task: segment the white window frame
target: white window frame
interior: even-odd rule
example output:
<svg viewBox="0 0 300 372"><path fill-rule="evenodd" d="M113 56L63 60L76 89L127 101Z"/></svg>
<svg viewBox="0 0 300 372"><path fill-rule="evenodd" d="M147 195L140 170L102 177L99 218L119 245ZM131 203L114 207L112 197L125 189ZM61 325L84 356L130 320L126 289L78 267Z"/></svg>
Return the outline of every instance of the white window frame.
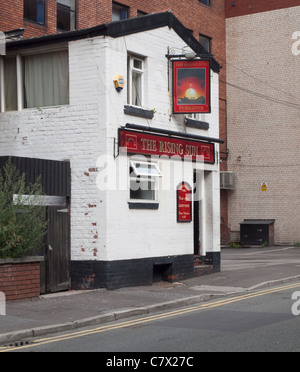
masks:
<svg viewBox="0 0 300 372"><path fill-rule="evenodd" d="M197 113L188 113L187 115L186 113L186 118L190 118L195 120L199 120L199 117Z"/></svg>
<svg viewBox="0 0 300 372"><path fill-rule="evenodd" d="M191 119L205 121L205 114L197 113L191 113L184 115L187 117L185 118L189 118Z"/></svg>
<svg viewBox="0 0 300 372"><path fill-rule="evenodd" d="M144 161L134 160L130 160L129 165L129 170L131 167L133 171L129 175L129 201L146 202L157 202L158 198L158 180L163 176L159 168L157 163ZM131 198L131 181L135 181L137 183L142 182L147 182L152 184L151 191L154 190L154 198ZM142 171L138 169L137 164L147 165L149 168L154 169L154 172L148 172ZM146 190L141 189L141 193L143 191L149 192L149 189L144 189ZM137 191L136 189L132 191Z"/></svg>
<svg viewBox="0 0 300 372"><path fill-rule="evenodd" d="M154 177L161 177L162 175L160 170L159 169L157 164L152 162L141 161L135 160L131 160L130 162L131 168L132 166L134 173L137 175L135 176ZM144 172L139 169L138 170L137 164L148 166L149 170L152 167L155 171L155 173L149 172Z"/></svg>
<svg viewBox="0 0 300 372"><path fill-rule="evenodd" d="M143 107L144 101L144 75L145 61L143 58L133 55L129 55L128 58L128 104L134 106L139 107ZM133 74L136 74L140 76L141 80L141 85L139 93L139 102L134 102L133 99ZM138 68L134 66L134 61L136 61L140 62L142 67Z"/></svg>
<svg viewBox="0 0 300 372"><path fill-rule="evenodd" d="M21 55L15 55L11 57L16 59L16 63L17 89L16 93L17 97L17 110L6 110L5 87L5 80L4 78L5 74L4 61L4 57L0 56L0 96L1 94L0 101L0 111L1 113L5 112L22 111L23 109L24 96L23 95L23 82L22 63L22 59Z"/></svg>
<svg viewBox="0 0 300 372"><path fill-rule="evenodd" d="M49 50L45 50L41 51L33 50L35 51L20 54L12 55L13 58L16 58L16 67L17 85L17 89L16 93L17 97L17 110L6 110L5 93L5 88L4 77L5 73L4 64L4 57L0 56L0 113L9 112L13 112L34 109L36 108L24 108L24 87L23 64L23 56L38 54L57 52L64 51L68 51L68 48L52 48L54 49L49 48ZM70 101L70 86L69 89L69 103L59 105L51 106L42 106L46 108L58 106L64 106L69 105Z"/></svg>

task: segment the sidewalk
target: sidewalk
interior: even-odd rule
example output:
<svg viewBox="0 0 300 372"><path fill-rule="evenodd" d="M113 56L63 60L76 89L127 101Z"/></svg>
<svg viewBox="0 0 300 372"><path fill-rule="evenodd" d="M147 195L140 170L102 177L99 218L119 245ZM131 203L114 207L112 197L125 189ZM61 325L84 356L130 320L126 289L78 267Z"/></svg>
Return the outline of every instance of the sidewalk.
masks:
<svg viewBox="0 0 300 372"><path fill-rule="evenodd" d="M112 291L102 289L91 291L72 291L42 296L37 299L24 301L10 302L6 304L6 316L0 316L0 345L50 333L70 330L86 326L109 322L132 316L142 315L211 300L221 297L296 281L300 281L300 248L292 247L271 247L267 248L222 249L222 265L221 272L180 281L175 283L161 282L154 283L153 286L124 288Z"/></svg>

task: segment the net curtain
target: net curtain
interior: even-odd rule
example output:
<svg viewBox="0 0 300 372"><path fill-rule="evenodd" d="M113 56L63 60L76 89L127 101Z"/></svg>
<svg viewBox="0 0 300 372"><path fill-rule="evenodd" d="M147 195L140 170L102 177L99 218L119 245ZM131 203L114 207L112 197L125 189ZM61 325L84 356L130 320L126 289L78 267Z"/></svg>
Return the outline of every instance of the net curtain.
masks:
<svg viewBox="0 0 300 372"><path fill-rule="evenodd" d="M68 52L58 52L54 53L50 53L37 55L27 56L24 59L24 66L25 104L26 109L27 108L61 105L69 103L69 84L68 61Z"/></svg>

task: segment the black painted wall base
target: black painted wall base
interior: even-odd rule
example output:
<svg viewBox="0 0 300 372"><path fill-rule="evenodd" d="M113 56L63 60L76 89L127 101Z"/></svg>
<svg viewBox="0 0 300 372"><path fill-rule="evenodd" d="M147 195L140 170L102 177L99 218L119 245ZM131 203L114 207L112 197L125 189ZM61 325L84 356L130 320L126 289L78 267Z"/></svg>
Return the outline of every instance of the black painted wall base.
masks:
<svg viewBox="0 0 300 372"><path fill-rule="evenodd" d="M221 252L208 252L206 253L205 264L208 265L213 265L213 272L220 272L221 268Z"/></svg>
<svg viewBox="0 0 300 372"><path fill-rule="evenodd" d="M159 257L127 260L109 261L71 261L70 269L71 281L71 288L75 290L105 288L111 290L125 287L138 286L150 286L153 282L162 280L172 282L177 280L190 278L194 276L193 255L183 255L181 256ZM206 265L213 265L213 272L220 271L220 252L214 252L206 254Z"/></svg>
<svg viewBox="0 0 300 372"><path fill-rule="evenodd" d="M108 261L71 261L71 289L87 289L106 288L110 290L124 287L152 285L153 280L167 280L171 281L177 278L192 277L193 269L193 255L185 255L181 256L161 257L128 260Z"/></svg>

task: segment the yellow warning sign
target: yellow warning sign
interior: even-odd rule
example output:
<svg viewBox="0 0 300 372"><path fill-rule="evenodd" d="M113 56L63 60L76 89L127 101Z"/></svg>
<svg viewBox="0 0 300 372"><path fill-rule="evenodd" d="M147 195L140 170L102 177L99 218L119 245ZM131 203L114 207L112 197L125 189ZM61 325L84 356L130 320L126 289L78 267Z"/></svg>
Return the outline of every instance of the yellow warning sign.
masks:
<svg viewBox="0 0 300 372"><path fill-rule="evenodd" d="M268 189L266 183L263 183L261 187L261 191L268 191Z"/></svg>

